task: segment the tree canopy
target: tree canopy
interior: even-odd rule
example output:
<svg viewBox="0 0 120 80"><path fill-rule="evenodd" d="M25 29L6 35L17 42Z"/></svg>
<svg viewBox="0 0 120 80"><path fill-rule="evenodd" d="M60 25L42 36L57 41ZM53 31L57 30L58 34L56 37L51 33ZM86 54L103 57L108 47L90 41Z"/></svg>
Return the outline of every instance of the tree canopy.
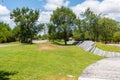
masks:
<svg viewBox="0 0 120 80"><path fill-rule="evenodd" d="M76 18L76 15L71 11L73 10L69 10L71 9L64 7L60 7L62 8L58 8L54 11L53 12L52 16L51 14L51 19L50 20L54 25L56 28L56 30L54 31L59 32L59 35L60 33L62 37L61 37L64 41L66 45L67 43L67 39L68 41L69 36L68 32L72 29L73 23L73 22Z"/></svg>
<svg viewBox="0 0 120 80"><path fill-rule="evenodd" d="M11 15L11 19L13 19L17 26L18 25L20 28L19 37L21 42L24 43L32 43L32 40L33 36L37 33L38 25L37 27L36 23L39 17L39 10L36 10L30 9L27 7L23 7L22 9L18 8L14 9L13 12L12 11L10 17Z"/></svg>
<svg viewBox="0 0 120 80"><path fill-rule="evenodd" d="M82 16L82 19L76 16L73 11L69 8L63 7L63 6L59 8L58 8L55 10L53 12L50 19L50 22L46 24L42 24L37 22L40 15L40 14L39 10L29 9L31 8L25 7L21 8L17 8L12 11L10 15L11 16L11 20L12 18L16 24L16 26L11 30L8 24L7 24L0 22L0 42L8 42L16 40L20 40L21 43L32 43L33 38L36 37L37 37L37 35L40 31L45 32L43 37L45 38L43 39L48 39L51 41L58 40L64 40L64 43L67 44L67 42L72 36L72 39L80 41L87 40L101 41L108 42L115 41L120 41L119 35L120 29L120 23L112 19L105 17L101 16L101 14L95 14L90 8L86 9L84 13L83 13L78 16ZM47 34L45 33L48 32Z"/></svg>
<svg viewBox="0 0 120 80"><path fill-rule="evenodd" d="M14 41L11 28L10 29L9 25L2 22L0 22L0 43L7 42Z"/></svg>

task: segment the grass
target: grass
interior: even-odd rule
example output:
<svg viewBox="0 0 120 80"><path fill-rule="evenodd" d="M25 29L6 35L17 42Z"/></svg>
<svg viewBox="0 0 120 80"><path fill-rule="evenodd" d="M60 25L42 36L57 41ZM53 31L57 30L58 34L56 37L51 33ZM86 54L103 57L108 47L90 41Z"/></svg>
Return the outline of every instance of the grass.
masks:
<svg viewBox="0 0 120 80"><path fill-rule="evenodd" d="M120 52L120 47L116 46L112 46L108 45L98 42L96 42L96 46L101 49L107 51L116 52Z"/></svg>
<svg viewBox="0 0 120 80"><path fill-rule="evenodd" d="M15 72L16 74L9 76L10 80L77 80L77 79L85 68L89 65L103 58L85 51L75 46L70 45L68 46L59 45L47 43L45 44L36 44L30 45L24 44L8 47L4 47L0 48L0 71L4 72L2 71L13 73ZM74 77L70 78L71 74Z"/></svg>

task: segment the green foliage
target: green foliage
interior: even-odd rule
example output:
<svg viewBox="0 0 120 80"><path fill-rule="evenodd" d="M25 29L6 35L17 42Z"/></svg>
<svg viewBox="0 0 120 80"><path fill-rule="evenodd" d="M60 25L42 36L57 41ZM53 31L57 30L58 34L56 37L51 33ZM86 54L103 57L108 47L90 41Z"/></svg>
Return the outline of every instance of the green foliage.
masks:
<svg viewBox="0 0 120 80"><path fill-rule="evenodd" d="M95 41L98 41L99 32L101 32L99 30L98 21L100 18L100 14L98 15L94 13L94 12L89 9L91 8L86 9L86 10L83 15L85 18L84 17L85 23L83 24L87 26L85 27L87 31L89 34L90 37L91 35L91 38L89 38Z"/></svg>
<svg viewBox="0 0 120 80"><path fill-rule="evenodd" d="M116 21L115 20L99 16L102 14L100 14L98 15L94 13L94 12L89 9L91 8L86 9L86 11L81 15L83 18L82 20L78 19L75 20L74 23L73 38L76 40L89 40L100 41L100 40L108 42L113 41L113 34L118 31L120 30L120 24Z"/></svg>
<svg viewBox="0 0 120 80"><path fill-rule="evenodd" d="M49 40L53 40L54 41L55 40L57 36L56 37L57 31L56 33L56 28L53 24L49 23L48 25L47 23L48 29L48 36Z"/></svg>
<svg viewBox="0 0 120 80"><path fill-rule="evenodd" d="M67 78L64 80L69 80L69 78L67 76L67 75L71 75L75 76L75 80L77 80L80 75L85 68L89 65L101 59L102 59L102 57L92 54L81 49L75 46L64 46L49 44L42 44L38 45L36 44L30 45L23 44L19 45L16 45L16 46L0 48L0 57L1 55L0 62L0 71L3 70L3 71L14 72L14 71L18 72L17 74L10 76L10 80L45 80L61 80L62 77ZM48 50L43 50L42 51L43 47L48 47ZM54 50L49 50L49 48L51 48ZM52 76L52 79L51 78Z"/></svg>
<svg viewBox="0 0 120 80"><path fill-rule="evenodd" d="M64 40L65 44L67 44L67 42L65 41L67 41L69 37L69 33L67 32L71 31L71 28L73 24L73 20L74 21L76 17L74 13L72 12L73 11L68 8L62 7L61 8L57 8L54 12L53 10L53 14L51 15L51 19L50 19L53 24L56 28L56 30L55 31L60 34L62 39Z"/></svg>
<svg viewBox="0 0 120 80"><path fill-rule="evenodd" d="M17 25L18 26L20 27L19 37L22 43L32 43L32 39L34 35L38 32L38 25L37 27L36 23L39 17L39 10L37 10L29 9L28 7L24 7L21 9L17 8L13 10L13 11L10 16L11 16L12 19L14 19L14 21Z"/></svg>
<svg viewBox="0 0 120 80"><path fill-rule="evenodd" d="M11 29L10 29L9 25L4 23L0 22L0 43L5 42L7 42L14 41Z"/></svg>
<svg viewBox="0 0 120 80"><path fill-rule="evenodd" d="M100 35L102 40L105 41L111 41L114 33L117 31L118 31L119 27L117 22L114 20L107 18L101 18L99 21L100 31Z"/></svg>
<svg viewBox="0 0 120 80"><path fill-rule="evenodd" d="M19 40L20 34L20 26L15 26L12 31L13 35L15 38L15 40Z"/></svg>
<svg viewBox="0 0 120 80"><path fill-rule="evenodd" d="M49 35L47 34L45 34L41 36L40 37L41 40L45 40L48 39Z"/></svg>
<svg viewBox="0 0 120 80"><path fill-rule="evenodd" d="M117 42L119 42L120 40L120 32L115 32L113 35L113 40Z"/></svg>
<svg viewBox="0 0 120 80"><path fill-rule="evenodd" d="M116 46L112 46L98 42L96 42L96 46L101 49L105 51L116 52L120 52L120 47Z"/></svg>

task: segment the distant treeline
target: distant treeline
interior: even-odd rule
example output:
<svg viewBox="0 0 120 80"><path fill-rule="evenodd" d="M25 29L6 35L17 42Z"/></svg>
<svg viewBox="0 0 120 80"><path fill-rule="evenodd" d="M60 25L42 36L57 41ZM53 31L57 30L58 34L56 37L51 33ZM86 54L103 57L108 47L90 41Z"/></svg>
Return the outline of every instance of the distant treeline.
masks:
<svg viewBox="0 0 120 80"><path fill-rule="evenodd" d="M39 10L37 10L29 9L28 7L25 7L21 8L17 8L12 11L10 15L16 24L16 25L13 30L12 28L11 30L10 26L4 23L0 22L0 43L7 42L15 41L19 41L22 43L32 43L32 40L41 38L42 39L49 39L50 41L59 40L64 40L65 44L68 44L66 43L70 38L78 41L89 40L97 41L112 42L119 42L120 40L120 23L112 19L104 17L100 14L96 14L88 8L85 12L79 15L83 19L78 18L71 9L65 7L57 8L58 9L54 10L52 16L51 14L50 22L46 25L42 24L38 24L38 22L37 22L40 15L40 14ZM38 35L39 32L43 32L44 31L48 33L42 36Z"/></svg>

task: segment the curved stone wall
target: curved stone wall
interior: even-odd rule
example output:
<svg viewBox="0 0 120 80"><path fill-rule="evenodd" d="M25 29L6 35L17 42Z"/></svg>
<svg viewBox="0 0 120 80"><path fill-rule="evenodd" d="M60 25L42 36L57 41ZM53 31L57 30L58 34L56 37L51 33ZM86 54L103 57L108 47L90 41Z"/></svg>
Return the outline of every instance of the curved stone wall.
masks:
<svg viewBox="0 0 120 80"><path fill-rule="evenodd" d="M87 41L81 42L81 41L76 45L79 47L85 50L86 51L88 51L100 56L111 57L120 57L120 53L116 52L112 52L104 51L96 47L95 43L92 41Z"/></svg>

